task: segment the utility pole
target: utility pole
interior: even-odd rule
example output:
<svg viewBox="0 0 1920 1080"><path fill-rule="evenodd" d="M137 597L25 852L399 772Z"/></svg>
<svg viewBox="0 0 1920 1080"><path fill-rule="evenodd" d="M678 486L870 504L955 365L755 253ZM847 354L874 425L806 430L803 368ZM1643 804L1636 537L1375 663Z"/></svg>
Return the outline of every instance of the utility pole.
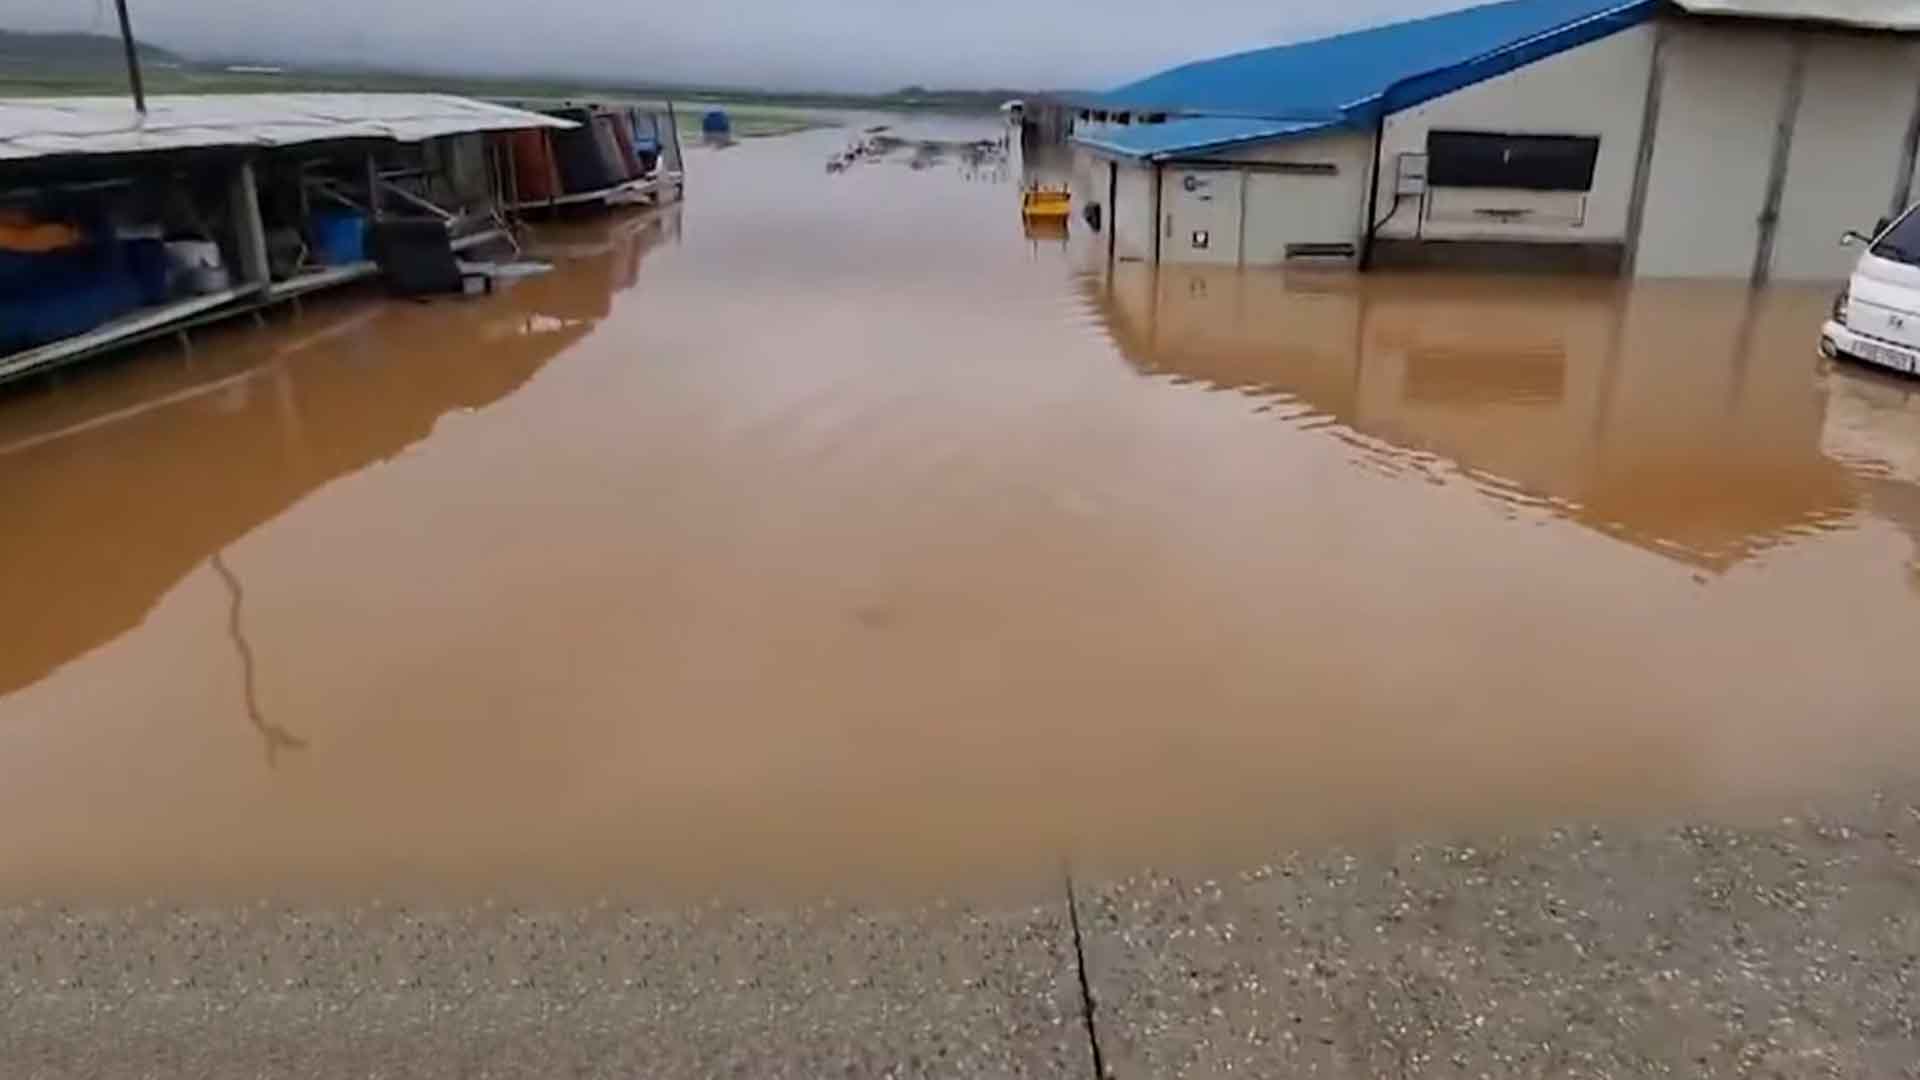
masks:
<svg viewBox="0 0 1920 1080"><path fill-rule="evenodd" d="M131 89L137 111L143 118L147 111L144 88L126 0L116 0L117 9Z"/></svg>

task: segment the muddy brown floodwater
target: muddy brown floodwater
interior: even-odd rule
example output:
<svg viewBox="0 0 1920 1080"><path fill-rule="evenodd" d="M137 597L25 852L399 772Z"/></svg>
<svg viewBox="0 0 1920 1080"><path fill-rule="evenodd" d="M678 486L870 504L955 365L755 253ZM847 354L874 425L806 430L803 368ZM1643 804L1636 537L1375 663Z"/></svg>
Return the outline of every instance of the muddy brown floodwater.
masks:
<svg viewBox="0 0 1920 1080"><path fill-rule="evenodd" d="M824 173L847 132L825 131L698 153L681 209L541 230L558 270L485 300L422 305L343 297L202 336L189 356L169 345L0 394L0 887L18 893L620 886L697 891L983 889L1081 861L1233 863L1282 838L1750 807L1920 772L1920 388L1813 357L1826 290L1469 277L1099 269L1097 238L1028 239L1016 218L1017 173L890 161Z"/></svg>

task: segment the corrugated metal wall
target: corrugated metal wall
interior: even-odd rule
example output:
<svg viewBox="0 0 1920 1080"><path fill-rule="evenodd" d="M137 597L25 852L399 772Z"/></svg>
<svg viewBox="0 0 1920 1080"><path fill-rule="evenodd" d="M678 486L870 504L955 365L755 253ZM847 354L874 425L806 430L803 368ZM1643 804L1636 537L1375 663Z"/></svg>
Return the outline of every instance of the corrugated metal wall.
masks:
<svg viewBox="0 0 1920 1080"><path fill-rule="evenodd" d="M1334 172L1322 174L1256 168L1246 176L1241 254L1245 266L1285 263L1289 246L1350 244L1357 248L1359 232L1363 228L1365 187L1371 167L1372 141L1359 133L1340 133L1249 148L1226 155L1233 160L1269 165L1331 167Z"/></svg>
<svg viewBox="0 0 1920 1080"><path fill-rule="evenodd" d="M1771 157L1792 61L1791 33L1781 30L1669 24L1659 56L1662 80L1654 144L1634 271L1643 276L1744 278L1751 273L1760 235L1758 218L1766 198Z"/></svg>
<svg viewBox="0 0 1920 1080"><path fill-rule="evenodd" d="M1153 261L1155 253L1154 236L1156 227L1153 189L1155 172L1152 168L1122 163L1117 166L1116 191L1110 226L1114 231L1114 258L1120 261L1136 260Z"/></svg>
<svg viewBox="0 0 1920 1080"><path fill-rule="evenodd" d="M1629 198L1637 162L1655 27L1643 25L1546 59L1390 116L1384 132L1379 216L1387 219L1378 235L1389 238L1540 240L1559 242L1621 241L1627 233ZM1422 220L1422 203L1410 196L1395 204L1396 167L1401 154L1425 154L1430 130L1451 129L1516 134L1597 136L1601 142L1592 186L1577 224L1540 223L1526 219Z"/></svg>
<svg viewBox="0 0 1920 1080"><path fill-rule="evenodd" d="M1879 216L1887 213L1903 169L1904 135L1920 94L1920 49L1900 39L1855 35L1831 35L1815 38L1807 44L1802 98L1792 136L1780 214L1771 259L1771 276L1783 279L1837 279L1849 273L1858 253L1838 246L1837 239L1846 229L1868 230Z"/></svg>
<svg viewBox="0 0 1920 1080"><path fill-rule="evenodd" d="M1634 272L1641 276L1813 279L1842 279L1853 259L1836 241L1845 228L1867 228L1896 201L1904 203L1910 170L1908 133L1920 98L1920 47L1904 38L1745 22L1677 19L1664 23L1657 122Z"/></svg>

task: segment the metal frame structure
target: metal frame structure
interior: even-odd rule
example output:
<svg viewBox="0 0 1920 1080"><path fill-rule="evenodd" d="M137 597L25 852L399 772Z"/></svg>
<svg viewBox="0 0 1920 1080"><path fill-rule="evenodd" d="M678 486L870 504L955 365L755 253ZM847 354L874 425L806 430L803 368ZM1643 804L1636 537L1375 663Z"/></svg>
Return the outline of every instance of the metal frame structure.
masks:
<svg viewBox="0 0 1920 1080"><path fill-rule="evenodd" d="M228 231L235 255L232 286L139 309L80 333L0 357L0 382L16 379L159 336L184 334L194 327L374 276L379 268L370 260L322 268L278 281L271 279L258 167L263 152L295 146L426 143L442 138L525 128L565 128L573 125L555 118L439 95L282 95L241 102L216 95L195 103L172 97L151 98L151 111L129 126L106 122L116 113L127 115L127 103L88 98L0 102L0 162L19 161L44 178L37 188L66 187L59 178L65 170L135 174L189 153L202 160L210 153L228 161ZM365 189L349 192L337 181L308 179L305 164L296 165L299 204L304 212L315 194L366 212L370 223L380 220L385 195L455 225L464 219L401 185L416 169L382 171L374 149L363 150ZM463 220L477 226L452 239L455 252L512 237L495 162L490 179L490 209ZM379 103L360 116L353 109L370 99ZM135 182L130 174L111 182Z"/></svg>

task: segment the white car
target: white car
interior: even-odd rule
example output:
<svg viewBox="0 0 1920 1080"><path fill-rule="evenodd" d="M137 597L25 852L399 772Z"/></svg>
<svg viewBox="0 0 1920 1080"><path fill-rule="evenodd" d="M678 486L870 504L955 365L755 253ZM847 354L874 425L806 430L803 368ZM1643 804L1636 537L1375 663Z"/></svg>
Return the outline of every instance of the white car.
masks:
<svg viewBox="0 0 1920 1080"><path fill-rule="evenodd" d="M1850 231L1840 240L1843 245L1865 244L1847 286L1836 300L1831 318L1823 325L1819 351L1826 357L1845 356L1908 374L1920 373L1920 216L1915 205L1891 222L1883 220L1870 238Z"/></svg>

